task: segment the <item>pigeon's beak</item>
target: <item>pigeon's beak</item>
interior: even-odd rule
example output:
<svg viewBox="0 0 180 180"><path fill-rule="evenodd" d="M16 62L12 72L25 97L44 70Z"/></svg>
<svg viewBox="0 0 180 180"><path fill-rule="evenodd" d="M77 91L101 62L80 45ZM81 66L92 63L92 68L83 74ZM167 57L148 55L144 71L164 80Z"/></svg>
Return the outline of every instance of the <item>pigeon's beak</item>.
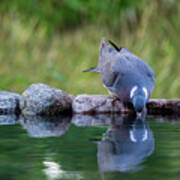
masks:
<svg viewBox="0 0 180 180"><path fill-rule="evenodd" d="M134 108L137 113L141 113L143 110L145 106L146 100L144 96L136 95L138 96L134 96L132 100L132 105L133 103Z"/></svg>

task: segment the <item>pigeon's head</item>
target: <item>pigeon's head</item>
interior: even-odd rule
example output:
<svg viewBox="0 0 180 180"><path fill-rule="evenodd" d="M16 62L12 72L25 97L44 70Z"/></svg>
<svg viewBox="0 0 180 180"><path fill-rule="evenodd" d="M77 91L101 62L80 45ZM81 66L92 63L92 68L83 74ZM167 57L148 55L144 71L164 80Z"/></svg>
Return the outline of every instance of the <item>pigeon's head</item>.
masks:
<svg viewBox="0 0 180 180"><path fill-rule="evenodd" d="M130 98L134 108L137 113L141 113L144 109L148 100L148 93L147 88L140 86L133 86L131 90L130 91Z"/></svg>

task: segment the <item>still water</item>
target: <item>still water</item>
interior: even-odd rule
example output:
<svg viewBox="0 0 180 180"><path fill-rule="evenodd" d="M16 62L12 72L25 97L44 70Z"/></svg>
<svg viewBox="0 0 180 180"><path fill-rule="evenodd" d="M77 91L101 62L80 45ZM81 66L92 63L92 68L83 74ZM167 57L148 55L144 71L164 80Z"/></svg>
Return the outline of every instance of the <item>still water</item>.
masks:
<svg viewBox="0 0 180 180"><path fill-rule="evenodd" d="M96 116L80 115L76 115L72 117L54 117L28 116L18 116L12 115L6 116L0 115L0 180L59 180L115 180L119 179L126 180L133 180L176 179L180 179L180 121L176 118L149 117L145 118L125 117L114 115L100 115Z"/></svg>

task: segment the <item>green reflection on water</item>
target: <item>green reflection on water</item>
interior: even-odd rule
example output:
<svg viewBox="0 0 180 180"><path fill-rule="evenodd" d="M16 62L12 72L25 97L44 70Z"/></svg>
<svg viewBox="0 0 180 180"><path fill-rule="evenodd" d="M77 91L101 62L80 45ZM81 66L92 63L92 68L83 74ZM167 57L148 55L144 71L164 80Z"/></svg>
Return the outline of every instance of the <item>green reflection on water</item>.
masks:
<svg viewBox="0 0 180 180"><path fill-rule="evenodd" d="M45 126L42 121L37 125L31 121L31 123L25 119L20 118L20 124L6 125L0 125L0 179L24 179L28 180L33 179L37 180L46 179L83 179L92 180L103 179L107 180L124 179L165 179L179 179L180 165L180 127L180 123L176 121L161 119L161 121L157 118L146 119L147 125L154 137L155 148L153 152L143 160L137 166L141 168L124 172L103 172L98 164L98 153L102 153L107 148L100 149L99 144L115 137L119 142L115 141L118 148L123 142L123 134L118 132L126 131L126 139L131 125L126 123L126 128L124 131L121 118L114 126L108 122L109 121L107 116L107 122L98 123L98 126L85 126L80 123L78 124L76 118L70 125L70 120L66 132L60 133L61 136L53 137L32 137L32 133L37 133L31 129L36 129L38 132L42 130L46 135L46 132L53 136L55 135L50 132L53 131L58 131L59 123L64 125L64 121L49 121L45 119ZM122 153L123 151L120 147L118 152L117 148L115 152ZM108 134L112 131L116 136ZM119 130L117 131L113 131L114 127ZM87 122L88 125L92 125L93 123Z"/></svg>

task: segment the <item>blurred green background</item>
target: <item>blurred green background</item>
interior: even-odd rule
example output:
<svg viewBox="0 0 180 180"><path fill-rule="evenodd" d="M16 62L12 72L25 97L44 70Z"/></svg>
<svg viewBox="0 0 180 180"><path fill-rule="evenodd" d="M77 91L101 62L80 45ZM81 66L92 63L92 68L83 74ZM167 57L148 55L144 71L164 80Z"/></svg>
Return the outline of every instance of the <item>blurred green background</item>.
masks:
<svg viewBox="0 0 180 180"><path fill-rule="evenodd" d="M5 0L0 0L0 42L0 88L4 90L13 91L21 93L32 83L42 82L54 87L62 89L75 95L80 93L101 94L108 94L102 85L99 75L95 73L81 73L81 71L97 64L99 53L99 44L102 37L113 40L119 45L127 48L146 61L154 70L156 74L156 87L153 94L153 98L175 98L180 97L180 55L178 51L180 46L180 19L180 0L141 0L137 1L127 0L46 0L13 0L9 1Z"/></svg>

